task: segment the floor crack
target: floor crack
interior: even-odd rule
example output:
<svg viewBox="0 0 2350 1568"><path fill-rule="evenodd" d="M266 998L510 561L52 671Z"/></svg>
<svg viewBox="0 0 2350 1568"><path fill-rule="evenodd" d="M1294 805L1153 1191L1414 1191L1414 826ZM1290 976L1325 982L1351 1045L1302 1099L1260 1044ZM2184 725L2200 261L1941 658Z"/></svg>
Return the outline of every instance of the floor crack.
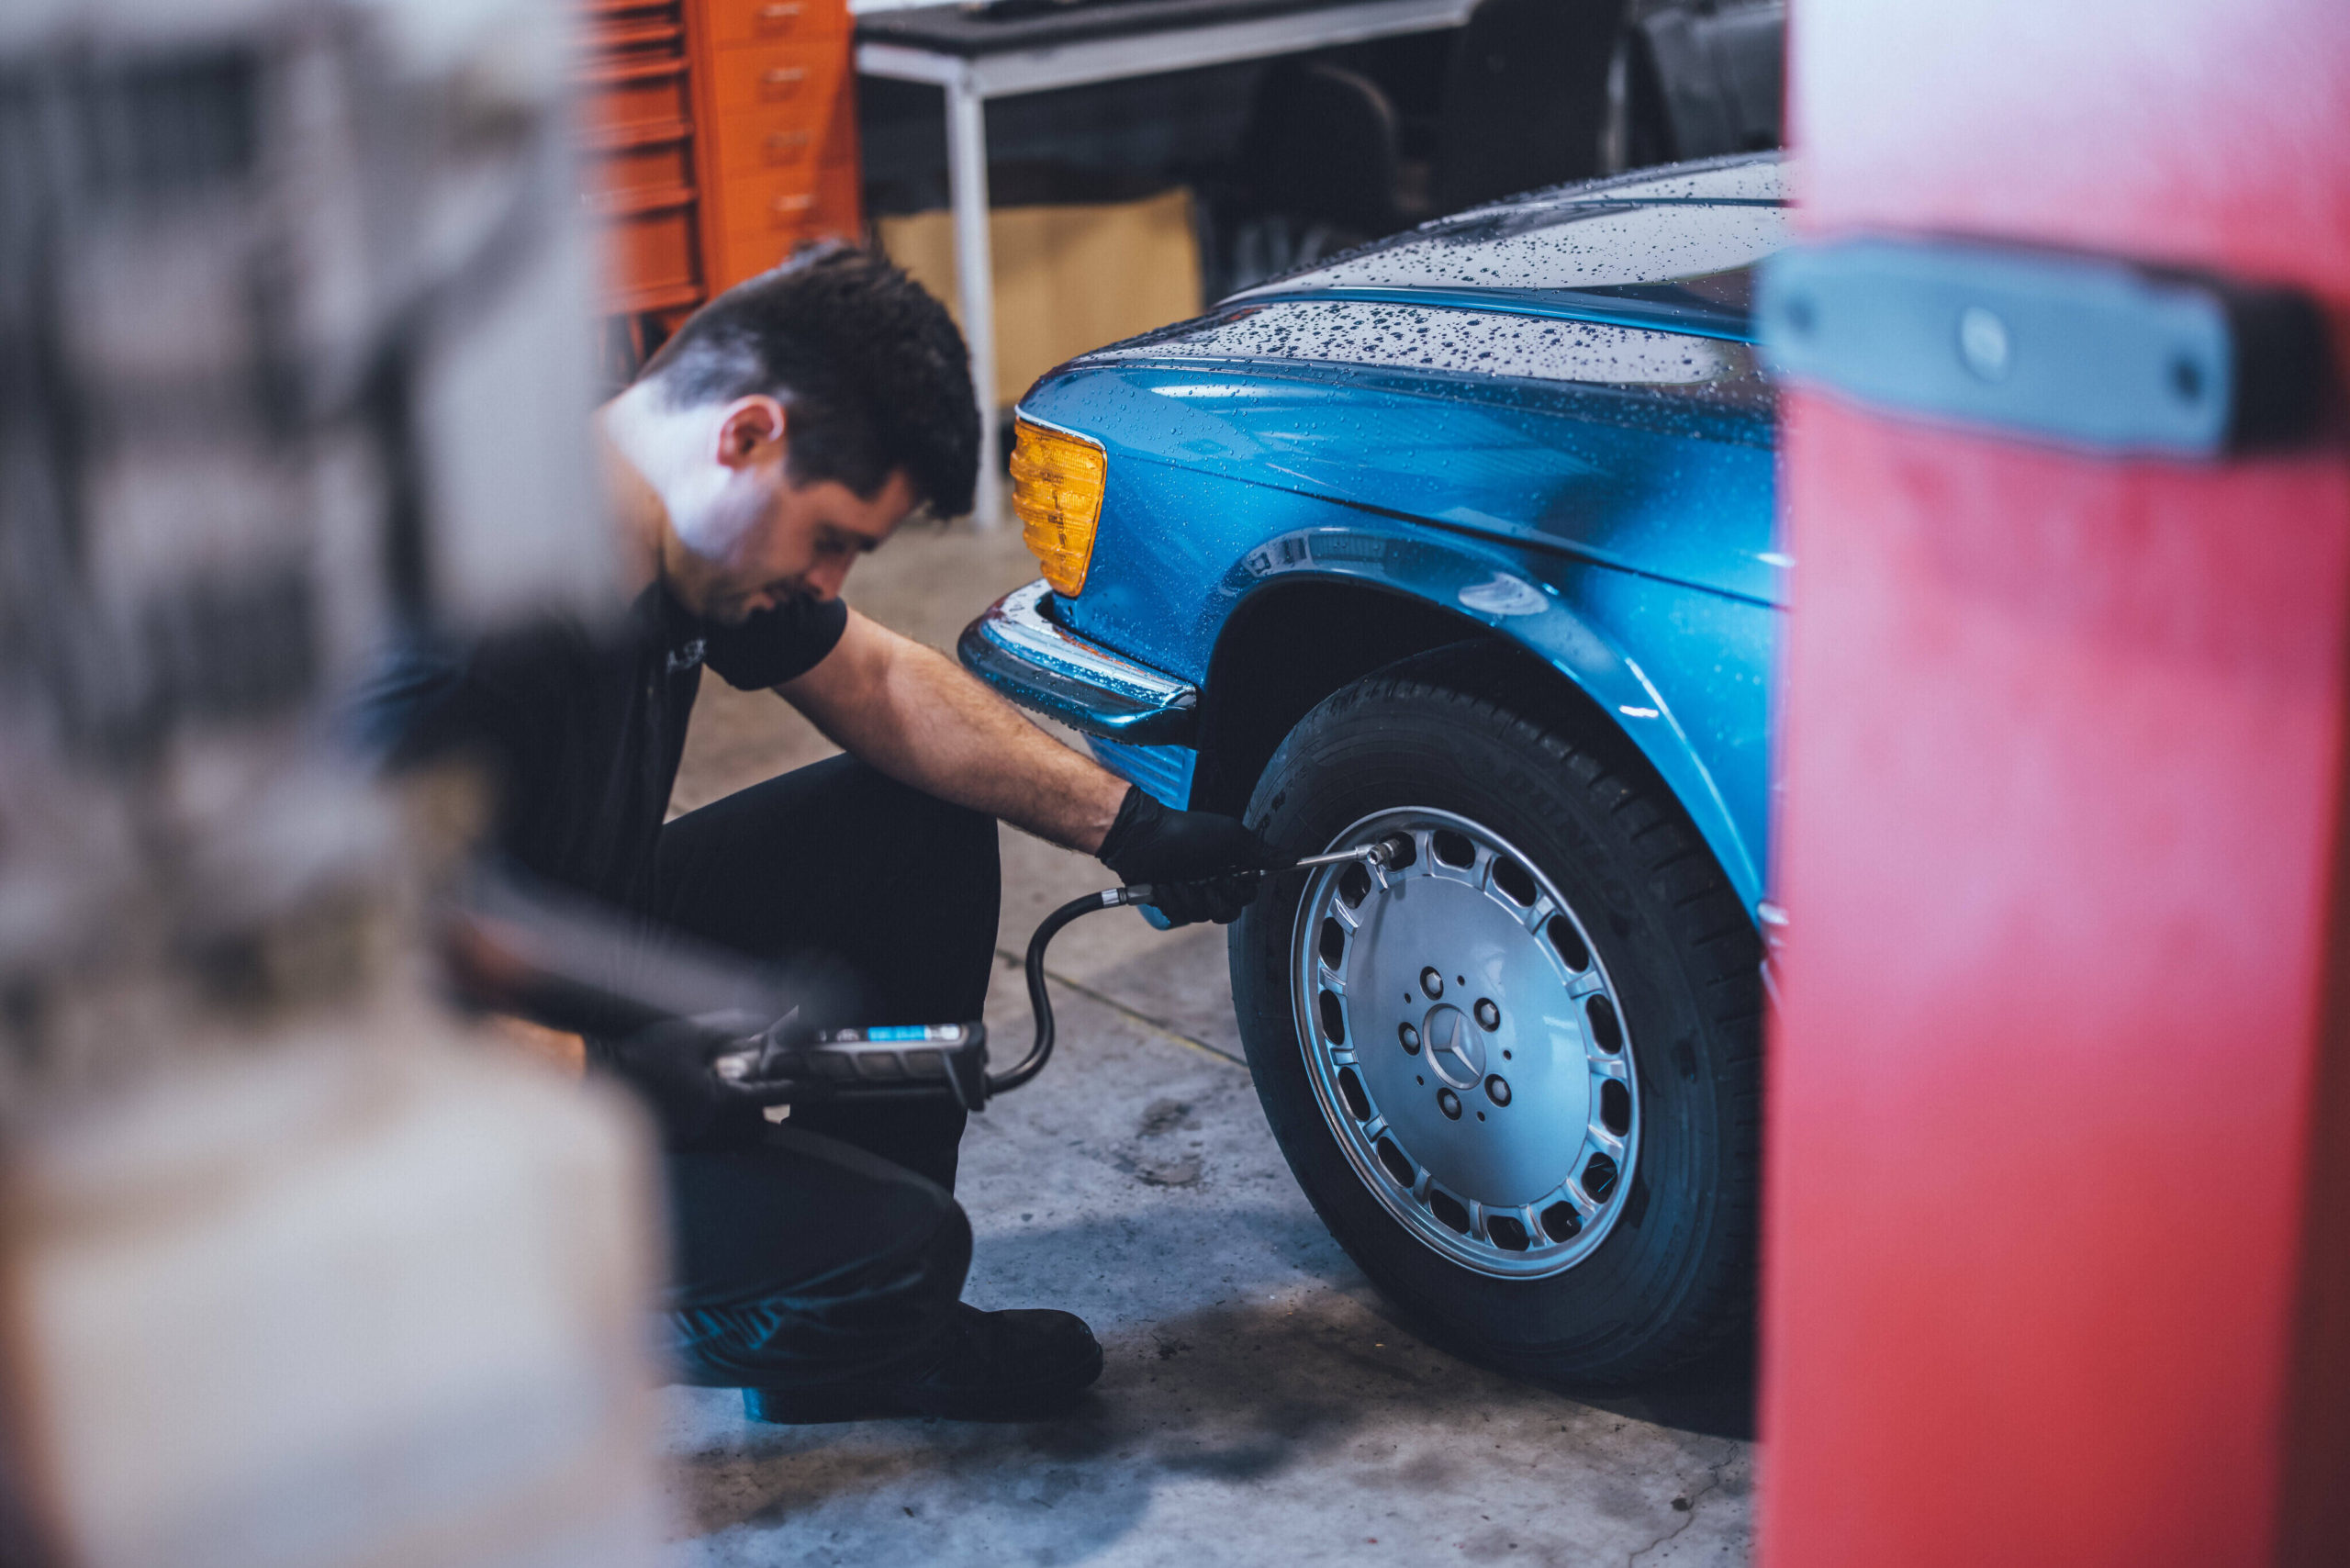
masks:
<svg viewBox="0 0 2350 1568"><path fill-rule="evenodd" d="M1721 1485L1723 1471L1737 1456L1733 1453L1708 1466L1707 1472L1708 1479L1704 1484L1683 1495L1686 1508L1679 1523L1673 1529L1630 1553L1627 1559L1627 1568L1676 1538L1695 1522L1698 1502L1707 1495Z"/></svg>
<svg viewBox="0 0 2350 1568"><path fill-rule="evenodd" d="M1047 980L1110 1008L1161 1037L1248 1070L1246 1058L1182 1033L1111 996L1048 969L1045 971ZM1015 965L1025 963L1022 956L999 946L999 956Z"/></svg>

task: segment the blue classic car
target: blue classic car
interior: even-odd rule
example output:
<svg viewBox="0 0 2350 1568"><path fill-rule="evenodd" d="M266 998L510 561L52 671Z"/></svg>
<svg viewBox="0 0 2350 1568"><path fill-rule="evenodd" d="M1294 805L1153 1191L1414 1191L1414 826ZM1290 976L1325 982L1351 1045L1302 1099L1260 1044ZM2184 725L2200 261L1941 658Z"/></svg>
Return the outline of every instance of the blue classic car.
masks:
<svg viewBox="0 0 2350 1568"><path fill-rule="evenodd" d="M1774 401L1751 346L1750 270L1787 239L1781 164L1749 156L1535 193L1451 217L1230 297L1203 317L1080 357L1044 376L1018 409L1014 501L1046 577L1003 599L964 633L963 660L1003 693L1085 734L1102 760L1170 803L1240 813L1291 855L1394 840L1394 857L1277 877L1228 935L1237 1017L1270 1124L1322 1218L1388 1295L1443 1339L1491 1363L1554 1380L1630 1383L1701 1352L1747 1323L1754 1263L1770 669L1785 562L1773 551Z"/></svg>

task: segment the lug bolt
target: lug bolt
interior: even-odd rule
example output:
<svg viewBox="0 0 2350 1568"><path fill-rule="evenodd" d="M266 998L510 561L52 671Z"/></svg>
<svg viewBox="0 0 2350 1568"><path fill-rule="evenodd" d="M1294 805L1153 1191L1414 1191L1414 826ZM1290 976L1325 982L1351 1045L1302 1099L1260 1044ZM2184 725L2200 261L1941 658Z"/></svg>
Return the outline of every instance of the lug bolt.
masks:
<svg viewBox="0 0 2350 1568"><path fill-rule="evenodd" d="M1497 1005L1489 999L1480 998L1475 1004L1473 1011L1477 1023L1484 1029L1490 1032L1499 1029L1501 1018Z"/></svg>
<svg viewBox="0 0 2350 1568"><path fill-rule="evenodd" d="M1406 1023L1399 1025L1399 1039L1403 1048L1409 1054L1416 1055L1422 1047L1419 1033L1412 1025Z"/></svg>
<svg viewBox="0 0 2350 1568"><path fill-rule="evenodd" d="M1459 1097L1450 1089L1443 1089L1438 1092L1438 1099L1439 1106L1445 1115L1451 1119L1458 1120L1461 1114L1462 1107Z"/></svg>
<svg viewBox="0 0 2350 1568"><path fill-rule="evenodd" d="M1422 989L1429 999L1434 1000L1441 997L1444 990L1444 982L1439 972L1432 968L1425 968L1420 978Z"/></svg>
<svg viewBox="0 0 2350 1568"><path fill-rule="evenodd" d="M1511 1090L1505 1080L1497 1074L1487 1078L1484 1087L1489 1097L1497 1107L1506 1107L1511 1102Z"/></svg>

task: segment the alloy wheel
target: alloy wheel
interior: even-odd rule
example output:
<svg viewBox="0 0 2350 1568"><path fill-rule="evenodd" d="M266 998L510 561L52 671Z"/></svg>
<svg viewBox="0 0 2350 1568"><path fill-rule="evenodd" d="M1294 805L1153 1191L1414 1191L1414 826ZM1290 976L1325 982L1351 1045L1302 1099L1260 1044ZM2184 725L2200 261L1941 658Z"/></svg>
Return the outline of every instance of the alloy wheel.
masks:
<svg viewBox="0 0 2350 1568"><path fill-rule="evenodd" d="M1583 920L1533 863L1494 832L1460 815L1430 808L1401 808L1364 817L1331 840L1332 850L1401 837L1413 852L1377 868L1356 862L1317 868L1302 894L1290 965L1297 1031L1323 1115L1360 1180L1418 1241L1449 1259L1489 1276L1539 1279L1575 1266L1605 1240L1630 1189L1639 1142L1639 1087L1621 1004Z"/></svg>

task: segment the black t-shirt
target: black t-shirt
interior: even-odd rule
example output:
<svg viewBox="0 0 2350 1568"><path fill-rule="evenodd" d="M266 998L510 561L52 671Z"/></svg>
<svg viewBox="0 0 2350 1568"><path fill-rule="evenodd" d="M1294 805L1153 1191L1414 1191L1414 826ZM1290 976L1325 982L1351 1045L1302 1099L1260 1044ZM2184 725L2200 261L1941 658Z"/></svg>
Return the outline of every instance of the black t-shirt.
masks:
<svg viewBox="0 0 2350 1568"><path fill-rule="evenodd" d="M704 663L739 689L778 685L811 669L835 647L846 626L845 604L797 599L729 628L699 622L657 583L637 599L618 632L597 637L574 625L542 626L461 645L417 643L403 647L365 683L355 702L356 727L367 747L395 767L458 753L476 754L492 767L498 788L494 839L498 849L537 877L632 910L650 907L654 846L666 813Z"/></svg>

